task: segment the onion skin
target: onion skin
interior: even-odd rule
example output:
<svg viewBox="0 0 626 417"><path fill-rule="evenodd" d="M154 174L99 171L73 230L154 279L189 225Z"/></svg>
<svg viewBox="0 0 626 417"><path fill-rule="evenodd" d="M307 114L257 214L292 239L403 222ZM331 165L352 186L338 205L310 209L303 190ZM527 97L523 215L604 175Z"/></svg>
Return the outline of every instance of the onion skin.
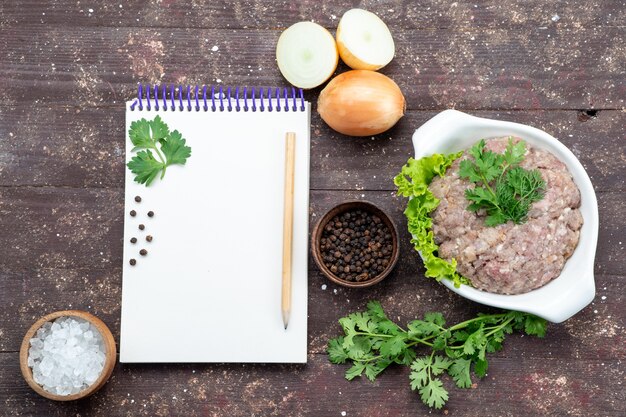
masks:
<svg viewBox="0 0 626 417"><path fill-rule="evenodd" d="M370 136L379 134L393 127L404 114L406 105L405 99L398 85L387 76L373 71L365 70L352 70L341 74L331 80L321 92L318 101L317 110L321 117L331 128L340 133L350 136Z"/></svg>

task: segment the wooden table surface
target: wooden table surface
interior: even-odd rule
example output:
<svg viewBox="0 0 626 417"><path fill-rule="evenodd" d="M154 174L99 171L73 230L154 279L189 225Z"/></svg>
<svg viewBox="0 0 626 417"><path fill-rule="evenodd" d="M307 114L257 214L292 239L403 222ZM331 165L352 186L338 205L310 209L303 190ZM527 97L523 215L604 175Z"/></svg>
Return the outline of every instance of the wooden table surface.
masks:
<svg viewBox="0 0 626 417"><path fill-rule="evenodd" d="M450 400L444 409L430 414L499 416L571 415L578 416L626 416L625 270L626 88L626 3L620 0L566 1L511 0L439 1L282 1L250 0L241 2L180 0L116 2L7 0L0 3L0 338L0 415L191 416L408 416L429 414L409 385L407 368L392 367L373 384L365 380L344 381L342 366L330 365L324 351L328 339L339 334L338 318L365 305L369 299L379 299L392 318L404 323L428 311L443 311L452 322L489 309L466 300L423 276L423 267L410 245L402 210L406 201L395 196L392 178L412 153L410 138L416 128L443 109L456 108L475 115L525 123L543 129L563 141L583 163L594 183L600 208L600 235L595 267L597 294L593 303L564 324L550 325L545 340L512 335L501 352L492 355L488 376L466 391L450 387ZM309 353L307 365L117 365L110 382L92 398L72 403L55 403L38 396L26 385L19 372L18 351L25 330L40 316L59 309L86 309L104 320L118 339L120 322L124 164L124 101L134 95L137 82L276 86L286 85L275 64L274 49L281 30L299 20L313 20L334 31L343 12L360 4L385 19L396 40L396 58L383 71L399 84L407 99L407 114L393 129L375 138L347 138L332 132L318 117L314 107L319 88L305 95L314 103L311 131L311 223L338 202L354 198L372 200L390 213L401 229L401 259L390 277L370 290L350 290L328 283L311 261L309 269ZM241 191L234 189L230 198L239 205Z"/></svg>

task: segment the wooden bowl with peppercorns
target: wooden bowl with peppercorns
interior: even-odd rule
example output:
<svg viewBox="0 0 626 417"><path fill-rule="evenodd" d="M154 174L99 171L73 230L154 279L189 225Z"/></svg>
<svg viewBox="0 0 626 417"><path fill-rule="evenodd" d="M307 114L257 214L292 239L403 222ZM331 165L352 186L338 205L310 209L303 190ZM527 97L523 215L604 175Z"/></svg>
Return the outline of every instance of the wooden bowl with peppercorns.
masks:
<svg viewBox="0 0 626 417"><path fill-rule="evenodd" d="M343 286L355 288L367 287L375 284L387 277L396 264L399 254L397 229L389 217L378 207L368 201L348 201L337 206L328 211L318 222L313 229L311 246L313 258L324 275L333 282Z"/></svg>

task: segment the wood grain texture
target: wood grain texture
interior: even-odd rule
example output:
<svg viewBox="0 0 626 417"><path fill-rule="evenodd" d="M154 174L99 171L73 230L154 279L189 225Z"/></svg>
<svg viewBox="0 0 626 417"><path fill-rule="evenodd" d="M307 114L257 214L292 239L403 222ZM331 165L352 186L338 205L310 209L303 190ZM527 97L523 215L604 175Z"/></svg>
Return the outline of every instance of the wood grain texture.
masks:
<svg viewBox="0 0 626 417"><path fill-rule="evenodd" d="M124 124L119 122L125 118L123 106L85 108L38 106L34 112L31 106L24 104L14 107L0 107L0 131L7 140L0 141L0 186L50 186L61 187L118 188L123 186L124 168ZM346 137L331 130L314 111L312 115L311 138L311 189L394 190L392 179L413 152L411 137L414 130L435 115L437 111L411 111L391 130L372 139ZM546 131L556 137L569 147L580 160L591 177L597 191L626 191L625 178L620 169L626 165L626 111L599 111L596 116L582 122L578 111L539 111L470 111L473 115L528 124Z"/></svg>
<svg viewBox="0 0 626 417"><path fill-rule="evenodd" d="M444 382L451 391L450 400L443 411L427 413L417 395L409 389L408 368L392 367L374 383L361 379L350 382L343 379L344 367L330 364L324 355L309 354L308 365L118 365L109 383L90 398L67 404L54 403L39 397L26 386L9 387L0 385L0 395L4 394L3 405L12 411L13 416L55 416L80 415L115 417L120 416L238 416L249 415L272 416L341 416L344 410L347 416L367 416L378 417L401 416L450 415L467 416L473 409L482 416L507 417L553 415L621 417L626 410L624 389L613 394L606 386L619 386L623 379L618 360L583 359L571 361L561 356L538 358L530 354L516 355L506 347L490 363L489 375L479 382L475 389L459 390L446 377ZM19 379L19 368L15 365L17 353L0 354L0 380L15 380ZM507 344L517 344L522 338L513 335Z"/></svg>
<svg viewBox="0 0 626 417"><path fill-rule="evenodd" d="M0 344L0 416L170 416L271 415L282 416L390 416L441 415L528 416L621 416L626 414L625 274L626 124L626 46L626 3L622 0L562 1L516 0L443 1L286 1L250 0L234 2L179 0L87 3L75 0L0 1ZM18 354L20 342L30 325L45 313L71 308L88 311L105 321L119 343L123 223L124 101L134 95L137 82L214 83L233 85L285 85L273 58L280 30L299 20L313 20L334 31L342 12L357 5L376 12L389 24L397 44L396 58L382 71L393 78L405 93L409 111L395 128L374 138L349 138L332 132L314 112L319 88L305 93L312 103L310 228L329 208L349 199L365 199L385 209L400 231L400 260L389 278L369 289L349 289L332 284L309 262L309 363L305 366L247 365L117 365L110 382L94 396L79 402L59 405L37 396L20 377ZM600 234L595 267L597 295L592 304L563 324L550 326L545 340L514 335L506 340L504 350L492 356L488 376L469 391L456 389L446 380L452 396L444 411L430 412L408 386L408 369L391 368L375 383L343 380L344 367L329 364L324 353L327 340L341 333L337 318L364 307L368 300L379 299L392 318L401 324L432 310L442 311L451 323L490 309L464 299L424 276L423 267L411 245L402 212L406 201L395 196L391 180L412 152L411 135L416 128L443 109L453 107L480 116L524 123L546 130L567 145L586 167L599 197Z"/></svg>
<svg viewBox="0 0 626 417"><path fill-rule="evenodd" d="M427 0L416 2L407 1L345 0L332 1L324 0L287 1L257 0L242 2L219 2L188 0L168 0L156 2L145 0L129 2L86 3L74 0L23 0L19 2L5 2L0 5L0 23L6 25L17 25L25 22L67 26L162 27L252 29L281 29L300 20L312 20L328 28L334 28L345 11L354 7L361 7L379 14L392 29L403 28L417 30L433 28L484 27L540 27L623 26L626 17L623 0L598 0L586 2L566 1L552 1L548 8L543 0L510 1L487 0L467 1Z"/></svg>
<svg viewBox="0 0 626 417"><path fill-rule="evenodd" d="M122 261L123 189L104 190L36 187L16 188L0 188L0 230L11 231L3 236L4 243L0 248L0 270L16 272L20 271L48 269L105 269L120 266ZM596 272L604 274L623 275L626 264L621 254L625 246L626 226L622 220L624 192L606 192L598 194L601 223L596 261ZM391 191L311 191L311 224L333 206L350 199L361 199L370 200L387 212L399 228L401 244L410 240L402 212L406 201ZM407 262L416 268L418 259L405 253L398 268ZM314 268L311 259L310 269Z"/></svg>
<svg viewBox="0 0 626 417"><path fill-rule="evenodd" d="M553 26L545 29L530 27L525 29L459 28L418 30L400 29L395 30L396 58L381 71L397 82L406 97L408 109L438 109L452 106L462 109L618 109L625 107L626 85L625 80L626 48L621 41L626 35L626 27L561 28ZM8 105L41 103L84 107L102 104L117 104L135 94L137 83L214 84L272 86L286 85L275 64L275 46L281 31L264 29L224 30L220 29L75 27L26 24L4 27L0 42L0 103ZM308 93L309 98L316 98L319 88ZM342 63L338 71L347 69Z"/></svg>
<svg viewBox="0 0 626 417"><path fill-rule="evenodd" d="M35 236L19 231L13 236L8 236L0 250L0 293L12 295L9 302L0 306L0 351L18 350L20 340L27 329L42 313L70 307L89 311L106 321L117 338L119 334L119 312L121 288L123 189L107 190L43 188L21 188L0 189L0 230L6 230L13 221L23 225L22 231L43 229ZM312 259L309 260L309 352L322 353L328 339L339 331L336 319L358 308L363 308L369 299L380 299L393 318L406 322L431 310L444 311L450 321L460 321L486 308L459 297L439 284L423 277L423 267L412 247L402 212L405 204L404 200L387 191L312 191L311 196L310 228L327 211L344 200L363 199L373 202L389 214L398 227L400 236L400 258L394 271L381 283L367 289L350 289L334 285L319 272ZM567 352L566 356L572 358L626 358L623 330L626 324L623 312L624 261L620 255L623 251L626 232L619 216L623 193L600 193L601 228L596 263L598 295L594 303L565 324L552 326L546 341L539 342L523 339L529 343L519 348L547 358L554 352Z"/></svg>

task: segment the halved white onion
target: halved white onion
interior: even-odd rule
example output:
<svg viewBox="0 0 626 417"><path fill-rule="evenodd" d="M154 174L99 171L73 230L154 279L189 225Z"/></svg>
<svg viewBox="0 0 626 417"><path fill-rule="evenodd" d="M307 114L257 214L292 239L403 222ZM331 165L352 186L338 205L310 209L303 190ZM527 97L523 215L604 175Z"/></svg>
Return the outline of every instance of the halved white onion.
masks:
<svg viewBox="0 0 626 417"><path fill-rule="evenodd" d="M395 45L389 29L385 23L376 15L368 11L354 8L348 11L341 17L336 34L337 46L342 60L349 66L354 69L378 70L386 65L393 59L395 52Z"/></svg>
<svg viewBox="0 0 626 417"><path fill-rule="evenodd" d="M276 56L279 69L288 82L297 87L308 89L316 87L325 82L334 72L338 63L338 55L336 43L330 32L318 24L310 22L300 22L291 26L282 33L278 41L276 49Z"/></svg>

